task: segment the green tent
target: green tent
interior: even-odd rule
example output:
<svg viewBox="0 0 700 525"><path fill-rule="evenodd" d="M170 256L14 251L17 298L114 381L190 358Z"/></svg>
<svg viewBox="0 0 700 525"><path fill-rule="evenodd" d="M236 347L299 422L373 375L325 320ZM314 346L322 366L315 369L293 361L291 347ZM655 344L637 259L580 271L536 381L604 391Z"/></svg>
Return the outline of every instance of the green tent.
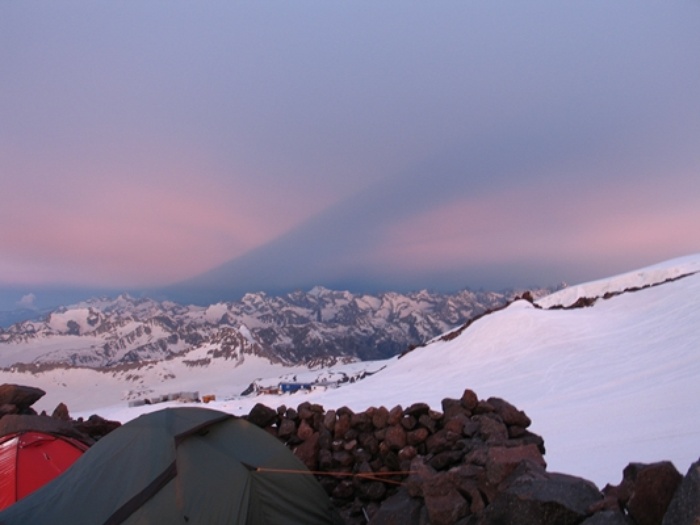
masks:
<svg viewBox="0 0 700 525"><path fill-rule="evenodd" d="M172 408L144 415L124 425L100 440L62 475L0 513L0 525L41 525L45 524L98 525L128 524L133 525L175 524L200 525L235 524L338 524L342 523L321 486L300 461L281 443L262 429L226 413L200 408Z"/></svg>

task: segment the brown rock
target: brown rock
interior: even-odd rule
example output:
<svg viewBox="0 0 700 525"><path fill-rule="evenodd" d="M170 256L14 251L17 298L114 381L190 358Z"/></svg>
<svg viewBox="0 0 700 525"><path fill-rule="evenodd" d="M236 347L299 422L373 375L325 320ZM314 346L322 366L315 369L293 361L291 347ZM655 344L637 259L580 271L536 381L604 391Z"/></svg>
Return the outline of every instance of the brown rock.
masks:
<svg viewBox="0 0 700 525"><path fill-rule="evenodd" d="M415 403L404 410L404 415L408 415L413 417L417 420L423 415L427 415L430 411L429 405L425 403Z"/></svg>
<svg viewBox="0 0 700 525"><path fill-rule="evenodd" d="M401 461L410 460L414 459L418 454L416 449L414 446L408 445L400 450L398 453L398 456Z"/></svg>
<svg viewBox="0 0 700 525"><path fill-rule="evenodd" d="M387 421L387 425L394 425L398 424L403 416L403 408L399 405L393 407L389 412L389 417Z"/></svg>
<svg viewBox="0 0 700 525"><path fill-rule="evenodd" d="M314 471L318 470L318 461L320 448L319 448L318 443L319 433L314 433L295 448L294 453L308 469Z"/></svg>
<svg viewBox="0 0 700 525"><path fill-rule="evenodd" d="M487 456L485 464L486 470L486 477L489 483L493 485L498 485L510 475L521 462L528 460L546 469L546 462L535 445L523 445L525 446L513 447L494 446L487 449Z"/></svg>
<svg viewBox="0 0 700 525"><path fill-rule="evenodd" d="M0 418L6 415L11 414L16 414L19 410L17 406L13 404L2 404L4 405L0 405Z"/></svg>
<svg viewBox="0 0 700 525"><path fill-rule="evenodd" d="M315 434L314 430L307 420L308 419L302 419L297 432L297 436L303 441L305 441Z"/></svg>
<svg viewBox="0 0 700 525"><path fill-rule="evenodd" d="M0 386L0 405L15 405L20 413L27 409L47 393L39 388L12 384L4 384Z"/></svg>
<svg viewBox="0 0 700 525"><path fill-rule="evenodd" d="M477 396L475 392L467 388L464 392L460 400L462 405L466 410L473 411L477 406L479 401Z"/></svg>
<svg viewBox="0 0 700 525"><path fill-rule="evenodd" d="M351 416L351 422L350 420L351 427L359 431L368 431L372 429L372 418L365 412L360 412L362 413L357 413Z"/></svg>
<svg viewBox="0 0 700 525"><path fill-rule="evenodd" d="M461 436L444 429L442 429L431 435L427 438L426 443L429 453L435 454L452 449L457 441Z"/></svg>
<svg viewBox="0 0 700 525"><path fill-rule="evenodd" d="M437 471L448 469L447 468L460 462L464 455L464 452L459 450L449 450L436 454L430 458L429 463Z"/></svg>
<svg viewBox="0 0 700 525"><path fill-rule="evenodd" d="M418 420L418 424L424 428L428 429L431 433L435 433L437 425L437 421L428 414L422 414ZM461 435L461 428L459 432Z"/></svg>
<svg viewBox="0 0 700 525"><path fill-rule="evenodd" d="M332 432L334 431L336 420L336 414L335 410L329 410L324 416L323 420L323 424L326 429Z"/></svg>
<svg viewBox="0 0 700 525"><path fill-rule="evenodd" d="M372 423L375 428L379 429L384 428L387 426L389 418L389 413L388 409L382 406L382 407L377 408L374 412L372 416Z"/></svg>
<svg viewBox="0 0 700 525"><path fill-rule="evenodd" d="M65 421L69 421L70 419L69 412L67 406L63 403L59 403L52 413L52 417L58 419Z"/></svg>
<svg viewBox="0 0 700 525"><path fill-rule="evenodd" d="M587 515L588 509L602 497L594 483L577 477L541 471L538 475L526 475L514 479L505 490L498 492L494 499L484 511L482 525L491 525L570 524L580 523Z"/></svg>
<svg viewBox="0 0 700 525"><path fill-rule="evenodd" d="M343 438L351 428L350 422L352 417L348 414L344 413L343 414L339 414L334 427L334 437L337 439Z"/></svg>
<svg viewBox="0 0 700 525"><path fill-rule="evenodd" d="M663 518L676 490L680 484L683 478L671 462L666 461L652 464L631 464L626 467L624 476L632 478L632 491L626 506L630 516L637 525L661 525Z"/></svg>
<svg viewBox="0 0 700 525"><path fill-rule="evenodd" d="M470 421L468 416L463 413L457 413L450 418L445 420L443 424L443 429L448 430L455 433L460 435L464 435L465 425Z"/></svg>
<svg viewBox="0 0 700 525"><path fill-rule="evenodd" d="M473 414L486 414L495 412L495 407L486 401L482 401L484 400L478 402L477 406L473 410Z"/></svg>
<svg viewBox="0 0 700 525"><path fill-rule="evenodd" d="M504 444L508 439L508 431L506 425L495 418L487 415L476 415L472 417L472 421L476 421L480 424L479 431L479 436L485 441L490 444Z"/></svg>
<svg viewBox="0 0 700 525"><path fill-rule="evenodd" d="M407 436L405 430L401 426L395 425L387 428L384 440L384 444L386 445L389 450L399 450L407 445Z"/></svg>
<svg viewBox="0 0 700 525"><path fill-rule="evenodd" d="M461 494L457 490L446 473L441 474L439 473L433 477L430 483L423 486L423 495L425 504L429 517L431 525L453 525L460 519L468 515L470 511L469 504Z"/></svg>
<svg viewBox="0 0 700 525"><path fill-rule="evenodd" d="M400 422L401 426L407 430L411 430L415 428L417 424L417 419L414 417L410 415L406 415L401 418Z"/></svg>
<svg viewBox="0 0 700 525"><path fill-rule="evenodd" d="M275 423L278 417L276 410L270 408L258 402L251 410L247 418L249 422L250 422L261 428L264 428Z"/></svg>
<svg viewBox="0 0 700 525"><path fill-rule="evenodd" d="M284 418L281 421L279 425L277 434L279 439L285 440L289 438L296 433L296 425L293 420Z"/></svg>
<svg viewBox="0 0 700 525"><path fill-rule="evenodd" d="M502 419L505 424L509 426L513 425L528 429L531 423L530 419L523 411L519 410L511 404L504 400L496 397L490 397L487 401L490 405L494 407L496 412Z"/></svg>
<svg viewBox="0 0 700 525"><path fill-rule="evenodd" d="M424 442L428 437L430 433L429 433L428 429L424 428L418 428L418 429L411 431L406 434L408 444L415 446L420 444Z"/></svg>

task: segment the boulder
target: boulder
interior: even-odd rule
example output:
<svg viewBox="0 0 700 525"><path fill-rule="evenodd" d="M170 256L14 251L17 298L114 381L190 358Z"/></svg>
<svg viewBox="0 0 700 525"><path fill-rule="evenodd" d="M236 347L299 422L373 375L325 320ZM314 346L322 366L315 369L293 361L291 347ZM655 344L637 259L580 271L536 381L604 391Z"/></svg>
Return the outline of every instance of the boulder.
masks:
<svg viewBox="0 0 700 525"><path fill-rule="evenodd" d="M544 469L546 467L546 463L542 455L539 451L536 445L531 444L515 447L494 446L488 448L486 462L486 479L493 485L498 485L508 477L522 461L528 460Z"/></svg>
<svg viewBox="0 0 700 525"><path fill-rule="evenodd" d="M431 482L423 485L423 494L425 505L427 510L431 525L453 525L460 519L466 516L470 513L470 507L469 503L460 493L452 482L451 477L446 473L438 473L432 478Z"/></svg>
<svg viewBox="0 0 700 525"><path fill-rule="evenodd" d="M691 465L686 475L681 482L672 499L662 522L663 525L695 525L700 524L700 460Z"/></svg>
<svg viewBox="0 0 700 525"><path fill-rule="evenodd" d="M462 407L469 411L473 411L477 406L479 402L478 398L475 392L469 389L466 389L463 394L460 400Z"/></svg>
<svg viewBox="0 0 700 525"><path fill-rule="evenodd" d="M623 470L623 480L618 492L621 504L625 506L629 514L637 525L661 525L664 515L677 488L681 482L682 476L669 461L650 464L632 463Z"/></svg>
<svg viewBox="0 0 700 525"><path fill-rule="evenodd" d="M529 427L531 423L530 419L523 411L519 410L514 406L508 402L502 399L494 397L491 397L486 401L495 408L496 413L500 416L505 424L509 426L515 425L524 429Z"/></svg>
<svg viewBox="0 0 700 525"><path fill-rule="evenodd" d="M512 480L505 489L497 493L494 499L485 511L481 525L499 525L503 524L516 525L560 525L577 524L587 517L588 509L602 497L596 486L592 482L573 476L530 469L526 475L519 476Z"/></svg>
<svg viewBox="0 0 700 525"><path fill-rule="evenodd" d="M11 384L4 384L0 386L0 405L15 405L18 409L21 412L27 409L47 393L39 388Z"/></svg>
<svg viewBox="0 0 700 525"><path fill-rule="evenodd" d="M258 402L251 410L247 418L249 422L250 422L261 428L264 428L276 422L278 416L277 411Z"/></svg>
<svg viewBox="0 0 700 525"><path fill-rule="evenodd" d="M65 421L69 421L70 417L69 412L67 406L63 403L59 403L52 413L52 417L58 419Z"/></svg>
<svg viewBox="0 0 700 525"><path fill-rule="evenodd" d="M294 450L294 454L301 460L308 469L314 471L318 470L319 460L319 434L317 431L305 440Z"/></svg>
<svg viewBox="0 0 700 525"><path fill-rule="evenodd" d="M421 512L423 505L421 500L411 497L405 487L401 489L384 501L379 509L369 521L368 525L420 525Z"/></svg>

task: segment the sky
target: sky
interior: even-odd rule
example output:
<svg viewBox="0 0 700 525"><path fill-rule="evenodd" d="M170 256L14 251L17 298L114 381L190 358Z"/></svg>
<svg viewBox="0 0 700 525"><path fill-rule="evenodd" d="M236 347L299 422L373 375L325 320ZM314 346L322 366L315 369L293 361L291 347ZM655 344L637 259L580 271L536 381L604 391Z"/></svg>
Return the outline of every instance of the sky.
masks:
<svg viewBox="0 0 700 525"><path fill-rule="evenodd" d="M231 296L257 290L280 291L322 285L369 291L516 287L580 282L700 251L700 67L700 4L688 0L665 4L632 1L432 2L190 2L173 0L125 3L49 2L4 2L0 12L0 308L39 305L52 293L86 290L163 290L187 302L201 288Z"/></svg>

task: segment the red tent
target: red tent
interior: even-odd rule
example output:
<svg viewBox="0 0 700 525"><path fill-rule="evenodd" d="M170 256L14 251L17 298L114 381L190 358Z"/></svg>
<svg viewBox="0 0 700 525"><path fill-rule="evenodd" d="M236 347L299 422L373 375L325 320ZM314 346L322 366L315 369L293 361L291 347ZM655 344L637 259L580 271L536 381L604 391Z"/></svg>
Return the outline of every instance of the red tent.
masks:
<svg viewBox="0 0 700 525"><path fill-rule="evenodd" d="M70 466L87 450L88 446L73 438L34 431L15 433L0 437L0 510L5 508L52 480Z"/></svg>

